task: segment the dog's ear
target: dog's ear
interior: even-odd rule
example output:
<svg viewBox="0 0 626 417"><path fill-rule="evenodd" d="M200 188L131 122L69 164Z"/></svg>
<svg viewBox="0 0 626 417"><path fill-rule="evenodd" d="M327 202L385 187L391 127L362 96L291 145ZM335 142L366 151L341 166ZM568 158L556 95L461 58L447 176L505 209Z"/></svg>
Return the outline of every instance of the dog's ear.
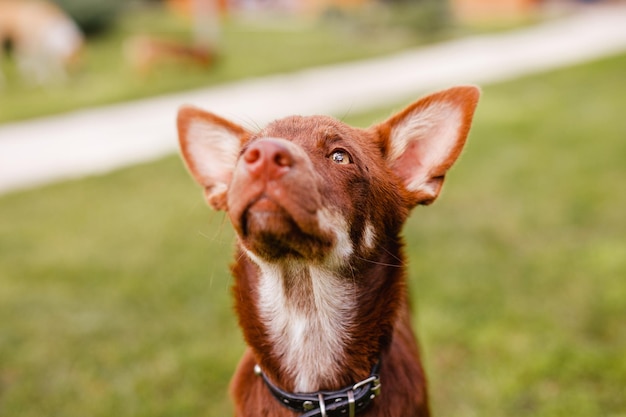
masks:
<svg viewBox="0 0 626 417"><path fill-rule="evenodd" d="M182 107L178 113L177 123L180 146L183 158L190 172L197 182L204 187L206 200L210 206L217 210L227 210L226 194L242 145L249 137L249 132L237 125L215 115L193 107Z"/></svg>
<svg viewBox="0 0 626 417"><path fill-rule="evenodd" d="M389 166L400 178L409 194L411 207L418 204L426 205L432 203L439 195L446 173L459 156L469 131L472 119L481 91L474 86L461 86L442 91L428 96L417 101L384 122L373 127Z"/></svg>

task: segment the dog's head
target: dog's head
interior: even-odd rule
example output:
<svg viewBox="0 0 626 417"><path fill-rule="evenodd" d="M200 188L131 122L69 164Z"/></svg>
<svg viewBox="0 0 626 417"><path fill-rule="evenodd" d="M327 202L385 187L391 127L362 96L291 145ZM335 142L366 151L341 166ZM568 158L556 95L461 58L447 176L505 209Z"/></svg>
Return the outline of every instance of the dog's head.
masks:
<svg viewBox="0 0 626 417"><path fill-rule="evenodd" d="M294 116L275 121L259 132L253 132L217 116L192 107L181 108L178 118L178 128L183 157L192 175L204 188L208 204L217 210L226 210L238 235L240 243L248 254L268 262L303 260L339 267L354 256L365 259L388 238L396 238L411 208L419 204L431 204L439 195L446 173L458 157L465 142L480 92L476 87L456 87L425 97L383 122L366 129L354 128L329 117L319 116L302 117Z"/></svg>

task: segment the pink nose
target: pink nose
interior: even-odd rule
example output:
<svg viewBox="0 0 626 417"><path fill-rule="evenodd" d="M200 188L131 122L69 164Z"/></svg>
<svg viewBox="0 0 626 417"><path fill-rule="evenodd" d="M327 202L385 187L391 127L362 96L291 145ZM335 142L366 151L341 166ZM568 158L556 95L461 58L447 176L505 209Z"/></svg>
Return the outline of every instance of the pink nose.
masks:
<svg viewBox="0 0 626 417"><path fill-rule="evenodd" d="M266 176L270 180L279 178L289 171L294 163L293 157L285 145L276 140L268 139L259 139L244 151L243 159L246 168L251 175L258 178Z"/></svg>

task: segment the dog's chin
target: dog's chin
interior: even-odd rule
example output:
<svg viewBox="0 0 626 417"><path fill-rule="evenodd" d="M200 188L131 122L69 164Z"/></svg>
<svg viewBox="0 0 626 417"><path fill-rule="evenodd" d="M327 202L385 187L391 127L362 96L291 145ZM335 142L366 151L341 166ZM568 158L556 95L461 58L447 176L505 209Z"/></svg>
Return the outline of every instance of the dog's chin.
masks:
<svg viewBox="0 0 626 417"><path fill-rule="evenodd" d="M261 259L272 262L287 261L297 259L313 259L319 255L321 243L319 239L302 231L295 220L282 206L267 198L263 198L250 205L244 212L241 219L240 238L245 247Z"/></svg>

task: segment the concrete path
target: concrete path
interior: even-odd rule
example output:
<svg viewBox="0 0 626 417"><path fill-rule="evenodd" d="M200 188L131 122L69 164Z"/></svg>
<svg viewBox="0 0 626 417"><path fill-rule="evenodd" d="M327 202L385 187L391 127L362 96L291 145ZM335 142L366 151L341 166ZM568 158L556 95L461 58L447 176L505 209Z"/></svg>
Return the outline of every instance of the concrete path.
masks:
<svg viewBox="0 0 626 417"><path fill-rule="evenodd" d="M425 92L457 84L485 84L582 62L626 51L626 6L590 10L568 18L509 33L466 38L377 59L308 70L292 74L260 78L184 93L176 94L19 123L0 125L0 193L36 186L65 179L106 172L128 165L157 158L176 150L175 118L177 109L181 104L194 104L250 126L262 125L273 119L290 114L330 114L341 115L415 99Z"/></svg>

